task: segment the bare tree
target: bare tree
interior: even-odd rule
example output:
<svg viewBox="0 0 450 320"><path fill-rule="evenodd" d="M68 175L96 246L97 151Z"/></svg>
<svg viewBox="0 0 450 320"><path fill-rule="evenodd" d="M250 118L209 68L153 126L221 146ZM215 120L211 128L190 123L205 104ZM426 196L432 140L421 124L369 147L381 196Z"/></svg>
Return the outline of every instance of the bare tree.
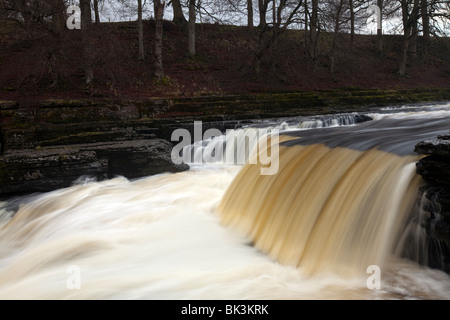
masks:
<svg viewBox="0 0 450 320"><path fill-rule="evenodd" d="M412 34L414 23L416 23L419 16L419 6L420 0L413 0L413 4L408 0L398 0L400 1L402 17L403 31L402 49L401 50L399 64L398 72L401 77L405 75L408 52L409 45Z"/></svg>
<svg viewBox="0 0 450 320"><path fill-rule="evenodd" d="M171 2L173 9L173 22L178 25L182 27L186 26L188 22L187 21L183 13L183 12L180 0L172 0Z"/></svg>
<svg viewBox="0 0 450 320"><path fill-rule="evenodd" d="M60 35L64 32L65 28L65 19L64 14L66 7L64 0L52 0L52 19L53 31L56 35Z"/></svg>
<svg viewBox="0 0 450 320"><path fill-rule="evenodd" d="M379 9L380 7L380 14L378 18L380 20L378 23L380 27L381 28L377 28L377 43L376 45L378 53L381 54L383 51L383 29L382 25L383 19L383 0L377 0L377 5Z"/></svg>
<svg viewBox="0 0 450 320"><path fill-rule="evenodd" d="M138 47L138 60L143 61L145 58L144 35L144 28L143 17L145 10L147 2L146 0L116 0L115 3L117 3L122 7L115 11L120 13L120 15L123 19L137 16L137 25Z"/></svg>
<svg viewBox="0 0 450 320"><path fill-rule="evenodd" d="M93 0L93 4L95 17L95 23L96 25L100 24L100 20L99 7L99 2L102 0Z"/></svg>
<svg viewBox="0 0 450 320"><path fill-rule="evenodd" d="M428 48L430 41L430 36L437 36L442 33L445 37L449 35L445 32L439 32L441 31L439 26L445 26L447 21L450 19L450 2L447 0L420 0L420 16L419 20L421 23L422 29L423 41L425 53L428 53Z"/></svg>
<svg viewBox="0 0 450 320"><path fill-rule="evenodd" d="M84 68L85 74L86 84L92 83L94 78L93 71L93 42L91 31L92 25L91 0L80 0L81 18L81 24L83 48L84 64Z"/></svg>
<svg viewBox="0 0 450 320"><path fill-rule="evenodd" d="M193 58L196 54L196 29L195 31L196 25L196 1L194 0L189 0L189 16L188 37L188 52L190 57Z"/></svg>
<svg viewBox="0 0 450 320"><path fill-rule="evenodd" d="M50 88L54 88L58 86L59 82L59 75L57 63L58 59L61 55L61 48L63 40L62 37L66 29L65 17L66 5L64 0L52 0L52 15L51 19L53 28L52 29L54 37L53 45L48 46L47 65L52 81Z"/></svg>
<svg viewBox="0 0 450 320"><path fill-rule="evenodd" d="M265 28L267 24L266 19L267 12L269 3L273 0L258 0L259 19L259 27L261 28Z"/></svg>
<svg viewBox="0 0 450 320"><path fill-rule="evenodd" d="M253 9L253 0L247 0L247 13L248 11L247 18L247 25L249 28L253 28L254 24Z"/></svg>
<svg viewBox="0 0 450 320"><path fill-rule="evenodd" d="M56 87L59 82L58 61L63 56L61 47L64 42L65 28L66 30L65 15L67 4L65 0L51 0L47 1L39 0L0 0L0 19L4 19L14 21L25 30L28 38L41 43L41 53L42 59L36 63L36 67L28 70L20 76L24 81L26 78L33 79L34 84L42 80L46 81L48 75L51 79L50 88Z"/></svg>
<svg viewBox="0 0 450 320"><path fill-rule="evenodd" d="M340 28L342 23L341 17L342 19L342 14L345 9L344 6L344 0L340 0L336 3L332 2L333 6L333 10L332 10L334 17L334 28L332 37L332 41L330 51L330 73L334 73L335 71L336 50L338 33L340 32Z"/></svg>
<svg viewBox="0 0 450 320"><path fill-rule="evenodd" d="M143 5L142 0L138 0L138 48L138 59L140 60L144 60L145 56L144 49L144 41L143 22L142 16L143 14Z"/></svg>
<svg viewBox="0 0 450 320"><path fill-rule="evenodd" d="M417 46L419 31L418 21L419 17L419 13L418 11L418 16L412 23L411 34L409 46L408 51L409 54L413 60L417 58Z"/></svg>
<svg viewBox="0 0 450 320"><path fill-rule="evenodd" d="M158 0L154 0L155 27L155 40L154 44L155 48L155 70L154 74L157 80L158 81L162 81L164 77L163 60L163 55L162 51L163 43L162 44L163 38L163 19L164 13L165 1Z"/></svg>
<svg viewBox="0 0 450 320"><path fill-rule="evenodd" d="M319 8L319 1L317 0L312 0L311 3L311 9L309 29L309 33L308 50L310 58L312 58L313 62L314 64L318 56L318 45L320 25L319 22L319 14L318 16Z"/></svg>
<svg viewBox="0 0 450 320"><path fill-rule="evenodd" d="M423 38L425 43L425 47L427 47L430 36L430 20L428 11L429 11L428 5L428 1L426 0L421 0L420 9L420 13L422 22L422 26L423 30L422 29L423 34Z"/></svg>
<svg viewBox="0 0 450 320"><path fill-rule="evenodd" d="M349 0L350 19L350 25L351 43L351 48L353 49L354 44L355 32L355 15L354 0Z"/></svg>
<svg viewBox="0 0 450 320"><path fill-rule="evenodd" d="M4 19L13 20L29 32L30 34L36 31L41 34L43 30L58 33L61 31L62 20L61 22L62 13L65 7L65 0L52 0L48 1L38 0L2 0L0 3L2 10L2 15Z"/></svg>
<svg viewBox="0 0 450 320"><path fill-rule="evenodd" d="M261 63L263 56L272 51L276 44L280 35L283 34L294 21L296 16L303 4L302 0L295 1L281 0L275 9L275 13L273 16L273 24L270 28L266 22L263 28L260 29L259 42L259 47L255 55L255 72L260 73L261 69ZM276 3L274 0L273 4L275 7Z"/></svg>

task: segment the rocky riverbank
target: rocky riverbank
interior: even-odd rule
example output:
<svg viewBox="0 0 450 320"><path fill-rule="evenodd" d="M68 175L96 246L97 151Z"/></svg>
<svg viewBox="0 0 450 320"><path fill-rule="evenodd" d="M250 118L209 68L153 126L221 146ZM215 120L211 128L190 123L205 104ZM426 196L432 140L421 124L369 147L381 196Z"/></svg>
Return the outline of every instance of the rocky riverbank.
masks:
<svg viewBox="0 0 450 320"><path fill-rule="evenodd" d="M423 223L428 235L428 265L431 267L441 269L450 274L450 133L439 137L421 142L416 145L415 151L420 154L425 155L417 164L417 173L421 175L426 184L421 190L425 200L422 205L422 209L427 213L427 217Z"/></svg>
<svg viewBox="0 0 450 320"><path fill-rule="evenodd" d="M0 195L49 191L71 185L79 176L90 176L100 180L118 175L134 178L165 172L176 172L188 169L187 165L174 165L171 161L172 140L171 135L174 130L180 128L191 129L194 121L206 122L204 128L213 127L224 131L254 119L360 111L364 108L401 103L450 99L450 89L377 91L379 90L342 89L317 92L294 92L262 93L251 95L207 96L183 98L152 99L135 101L93 99L28 101L0 101Z"/></svg>
<svg viewBox="0 0 450 320"><path fill-rule="evenodd" d="M171 135L174 130L180 128L192 129L195 121L203 121L205 130L212 127L224 131L255 120L268 118L342 113L367 110L371 108L395 104L450 100L450 89L366 90L348 88L328 91L260 93L249 95L204 96L196 97L117 101L101 99L47 100L34 102L26 101L0 101L0 197L16 193L43 192L69 186L81 176L89 176L98 179L110 178L119 175L134 178L165 172L176 172L188 169L187 165L174 165L171 160L172 143Z"/></svg>

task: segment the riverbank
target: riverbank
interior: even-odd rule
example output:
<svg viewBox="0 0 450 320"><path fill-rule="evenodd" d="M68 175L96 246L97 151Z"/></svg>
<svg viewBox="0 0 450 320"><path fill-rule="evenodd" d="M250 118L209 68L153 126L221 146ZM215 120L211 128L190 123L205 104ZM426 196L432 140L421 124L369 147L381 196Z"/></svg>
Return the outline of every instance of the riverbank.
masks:
<svg viewBox="0 0 450 320"><path fill-rule="evenodd" d="M450 46L447 38L431 38L425 51L425 44L419 36L416 56L409 58L405 76L398 76L397 71L402 49L402 36L383 35L383 53L376 51L377 36L356 34L352 43L348 34L338 34L335 57L334 70L330 71L330 51L332 35L322 31L315 58L311 57L303 30L288 30L277 38L277 44L256 60L262 43L270 38L270 33L264 33L258 28L201 23L196 25L196 57L187 56L187 31L165 20L163 39L163 55L165 78L161 81L154 81L154 22L144 20L145 58L138 60L137 39L137 22L101 23L92 30L92 40L95 45L95 53L92 59L94 81L87 86L83 69L84 63L81 34L73 30L68 30L58 37L40 30L26 30L14 22L2 21L0 25L0 100L17 101L31 104L50 99L68 100L72 99L149 100L161 98L186 98L201 99L213 96L249 96L280 92L312 92L345 90L352 88L360 91L369 90L373 91L443 89L450 87Z"/></svg>

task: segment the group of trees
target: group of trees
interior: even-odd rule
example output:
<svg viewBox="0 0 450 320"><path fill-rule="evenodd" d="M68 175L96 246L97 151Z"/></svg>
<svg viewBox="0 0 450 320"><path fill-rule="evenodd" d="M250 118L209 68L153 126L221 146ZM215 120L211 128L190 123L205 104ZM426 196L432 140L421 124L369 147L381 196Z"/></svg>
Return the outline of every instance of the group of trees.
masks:
<svg viewBox="0 0 450 320"><path fill-rule="evenodd" d="M101 21L100 13L103 7L107 5L117 11L123 10L137 17L137 32L139 41L138 58L143 61L146 56L144 45L145 36L143 26L144 12L150 12L155 23L154 46L154 76L159 80L164 79L163 54L163 21L165 13L170 8L173 23L186 31L188 45L186 49L192 59L196 54L196 25L197 21L247 25L250 30L258 35L258 46L254 54L254 67L257 72L261 69L260 62L264 56L269 56L281 35L289 29L297 29L304 30L304 45L313 64L320 53L318 45L323 36L327 34L330 71L334 73L336 48L339 34L348 34L350 38L349 51L353 49L355 34L367 31L367 20L375 14L368 9L375 4L380 10L380 16L374 18L392 22L389 30L378 29L377 51L383 53L383 33L396 31L403 34L402 47L398 67L398 73L405 76L407 60L417 54L417 40L421 39L426 52L430 38L445 35L445 30L450 14L450 0L377 0L373 2L364 0L201 0L80 0L75 3L71 0L0 0L0 20L15 20L29 32L47 32L57 39L67 30L66 23L68 16L67 7L72 4L79 5L81 16L81 28L86 82L91 83L94 78L92 63L92 53L95 49L90 36L91 32ZM57 74L53 83L57 85Z"/></svg>

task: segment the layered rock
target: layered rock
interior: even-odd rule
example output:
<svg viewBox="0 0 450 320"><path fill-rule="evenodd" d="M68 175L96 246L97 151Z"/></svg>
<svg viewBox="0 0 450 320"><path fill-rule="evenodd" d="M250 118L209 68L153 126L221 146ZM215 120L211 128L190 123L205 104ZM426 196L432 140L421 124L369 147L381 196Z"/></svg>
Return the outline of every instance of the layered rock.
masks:
<svg viewBox="0 0 450 320"><path fill-rule="evenodd" d="M161 137L163 122L150 121L148 117L165 111L166 105L155 102L144 105L128 103L116 104L109 102L95 103L81 100L67 101L58 101L50 100L28 107L24 107L12 102L0 102L0 195L5 196L15 193L43 192L70 186L81 177L86 176L95 179L105 179L120 175L131 179L166 172L177 172L187 170L188 165L176 165L171 162L172 143Z"/></svg>
<svg viewBox="0 0 450 320"><path fill-rule="evenodd" d="M428 215L427 219L423 223L428 235L428 260L427 264L431 267L441 269L450 274L450 133L436 138L420 142L416 145L415 150L417 153L425 155L416 165L417 173L421 175L423 179L427 184L421 190L426 201L423 201L422 208Z"/></svg>
<svg viewBox="0 0 450 320"><path fill-rule="evenodd" d="M44 148L15 150L7 152L0 158L0 194L44 192L69 186L84 176L99 180L120 176L124 176L131 179L167 172L177 172L189 169L187 165L174 165L171 160L172 144L165 140L155 139L84 144L78 144L62 147L50 147Z"/></svg>
<svg viewBox="0 0 450 320"><path fill-rule="evenodd" d="M203 130L214 128L224 131L239 127L242 120L226 120L214 111L190 114L186 111L178 117L181 109L175 101L154 99L143 102L124 102L81 100L53 100L43 101L27 106L11 101L0 101L0 196L7 197L14 193L28 193L49 191L69 186L81 177L86 176L95 179L105 179L120 175L132 179L162 173L183 171L189 169L188 164L175 165L171 159L172 148L180 141L170 141L173 131L180 128L188 130L194 137L194 120L204 121ZM192 105L190 109L199 110Z"/></svg>

